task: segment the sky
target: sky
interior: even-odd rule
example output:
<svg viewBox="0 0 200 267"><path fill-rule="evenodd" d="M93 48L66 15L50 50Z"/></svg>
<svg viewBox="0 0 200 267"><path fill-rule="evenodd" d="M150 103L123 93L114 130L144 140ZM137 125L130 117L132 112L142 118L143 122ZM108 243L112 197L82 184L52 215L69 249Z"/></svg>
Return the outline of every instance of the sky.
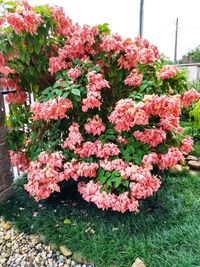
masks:
<svg viewBox="0 0 200 267"><path fill-rule="evenodd" d="M175 22L178 17L179 20L178 35L177 58L179 59L190 50L191 50L200 45L200 0L144 0L144 33L143 37L147 39L152 43L158 47L159 51L168 57L173 60L174 56L175 34ZM133 38L137 36L139 32L139 14L140 0L61 0L29 0L29 4L37 5L46 4L62 6L69 17L81 25L86 24L93 26L107 22L110 28L113 33L118 33L124 37L129 37Z"/></svg>

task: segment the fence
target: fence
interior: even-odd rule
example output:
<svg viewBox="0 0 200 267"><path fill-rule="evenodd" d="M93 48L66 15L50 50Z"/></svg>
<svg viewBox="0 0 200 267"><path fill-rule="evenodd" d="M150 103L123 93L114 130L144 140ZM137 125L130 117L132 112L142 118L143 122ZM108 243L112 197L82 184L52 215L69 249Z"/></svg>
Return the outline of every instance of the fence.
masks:
<svg viewBox="0 0 200 267"><path fill-rule="evenodd" d="M5 98L8 93L12 92L14 91L5 90L2 92L0 92L2 101L3 101L2 106L3 110L1 111L3 112L1 116L1 118L5 116L8 116L10 110L9 105L6 101ZM19 171L18 167L12 167L12 171L14 178L14 179L18 177L20 175L20 171ZM32 103L33 102L34 102L33 94L28 94L27 97L27 101L26 101L28 105ZM28 126L23 126L26 127L22 130L28 130Z"/></svg>

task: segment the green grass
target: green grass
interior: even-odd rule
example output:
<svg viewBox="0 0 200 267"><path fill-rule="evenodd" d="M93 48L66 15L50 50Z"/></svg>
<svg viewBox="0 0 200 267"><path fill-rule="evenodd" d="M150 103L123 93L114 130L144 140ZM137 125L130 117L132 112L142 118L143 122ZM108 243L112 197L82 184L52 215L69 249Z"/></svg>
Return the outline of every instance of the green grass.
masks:
<svg viewBox="0 0 200 267"><path fill-rule="evenodd" d="M200 266L200 177L187 174L179 174L165 173L165 178L162 187L156 195L141 203L141 211L137 214L132 214L128 213L122 214L115 212L98 210L94 205L84 202L76 191L76 185L65 186L60 195L56 194L49 199L40 203L44 205L45 209L39 208L37 203L19 186L15 189L15 193L11 199L0 206L0 213L8 219L12 221L16 227L23 231L43 234L46 238L47 242L55 242L57 245L64 244L71 249L79 253L92 262L98 267L130 267L135 258L139 257L143 259L148 267L187 267ZM94 234L84 232L90 227L95 230ZM63 224L64 219L70 219L72 224ZM33 218L33 212L38 212L37 216Z"/></svg>

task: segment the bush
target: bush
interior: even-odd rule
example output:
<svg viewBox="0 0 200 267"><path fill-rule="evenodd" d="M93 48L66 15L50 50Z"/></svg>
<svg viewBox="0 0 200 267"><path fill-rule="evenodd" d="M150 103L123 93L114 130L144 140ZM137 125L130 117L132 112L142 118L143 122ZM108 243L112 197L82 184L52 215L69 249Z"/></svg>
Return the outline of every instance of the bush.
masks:
<svg viewBox="0 0 200 267"><path fill-rule="evenodd" d="M10 154L13 165L18 165L21 171L28 170L28 183L24 186L36 200L45 199L52 193L60 190L59 183L64 180L74 179L78 181L78 190L86 201L94 202L99 208L106 209L110 208L119 212L132 211L138 211L138 200L151 196L160 186L160 180L156 173L160 170L171 167L181 159L184 153L189 153L192 146L192 138L183 135L179 122L182 106L189 106L193 100L199 98L199 93L193 89L189 91L186 77L184 72L180 72L175 66L163 65L156 47L148 42L137 37L135 40L123 39L117 34L110 35L107 23L96 27L82 26L73 23L70 18L64 16L63 9L56 7L43 6L31 8L27 2L23 0L23 4L10 2L4 3L4 12L1 18L1 66L0 71L2 75L0 82L2 88L12 88L14 92L7 94L7 100L10 104L10 115L6 122L10 129L9 138ZM26 96L32 92L36 101L32 104L28 103Z"/></svg>

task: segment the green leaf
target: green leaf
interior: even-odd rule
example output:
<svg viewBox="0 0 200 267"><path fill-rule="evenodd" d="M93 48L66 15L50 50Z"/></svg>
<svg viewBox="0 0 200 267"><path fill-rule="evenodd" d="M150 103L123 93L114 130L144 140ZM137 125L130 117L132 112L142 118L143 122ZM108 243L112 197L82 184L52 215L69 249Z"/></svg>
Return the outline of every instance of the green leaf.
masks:
<svg viewBox="0 0 200 267"><path fill-rule="evenodd" d="M114 186L116 188L121 184L121 180L122 180L121 176L119 177L115 177Z"/></svg>
<svg viewBox="0 0 200 267"><path fill-rule="evenodd" d="M66 219L62 222L66 225L67 224L71 224L71 220L70 219Z"/></svg>
<svg viewBox="0 0 200 267"><path fill-rule="evenodd" d="M62 95L62 99L63 99L67 98L70 93L69 91L67 92L66 92Z"/></svg>
<svg viewBox="0 0 200 267"><path fill-rule="evenodd" d="M72 91L72 94L79 96L80 96L80 90L78 89L72 89L71 93Z"/></svg>
<svg viewBox="0 0 200 267"><path fill-rule="evenodd" d="M159 153L167 153L168 151L168 146L167 146L164 144L160 144L156 147L156 151Z"/></svg>

